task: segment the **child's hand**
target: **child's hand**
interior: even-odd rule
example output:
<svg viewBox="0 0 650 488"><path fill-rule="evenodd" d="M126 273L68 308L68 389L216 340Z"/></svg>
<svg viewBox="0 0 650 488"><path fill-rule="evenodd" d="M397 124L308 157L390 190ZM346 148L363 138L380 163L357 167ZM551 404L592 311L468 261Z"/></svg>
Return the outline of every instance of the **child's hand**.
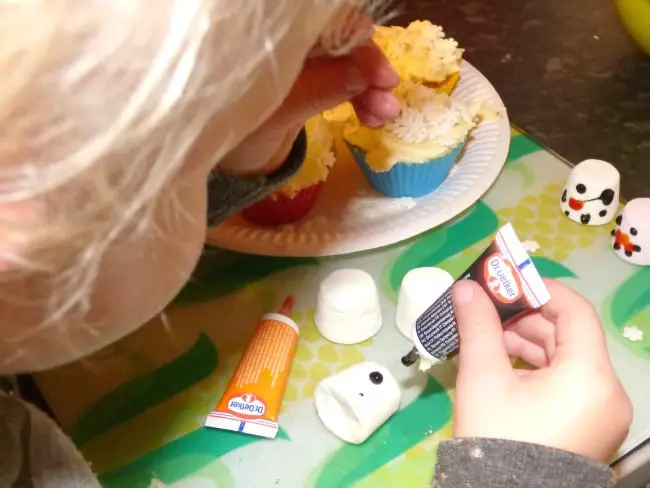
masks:
<svg viewBox="0 0 650 488"><path fill-rule="evenodd" d="M612 367L599 317L590 303L568 287L553 281L546 281L552 299L540 311L524 317L503 329L494 306L480 286L470 281L463 281L454 286L452 297L461 339L459 376L457 381L454 432L456 437L477 437L498 438L538 444L573 452L605 463L609 462L627 435L632 419L632 405ZM515 371L508 355L521 358L538 367L536 371Z"/></svg>
<svg viewBox="0 0 650 488"><path fill-rule="evenodd" d="M219 168L235 174L269 174L280 166L286 157L300 128L312 116L346 101L351 101L360 120L370 126L377 126L397 116L400 110L399 104L390 92L399 82L398 76L375 44L369 41L353 49L348 55L334 58L325 56L309 58L287 97L277 111L219 163Z"/></svg>

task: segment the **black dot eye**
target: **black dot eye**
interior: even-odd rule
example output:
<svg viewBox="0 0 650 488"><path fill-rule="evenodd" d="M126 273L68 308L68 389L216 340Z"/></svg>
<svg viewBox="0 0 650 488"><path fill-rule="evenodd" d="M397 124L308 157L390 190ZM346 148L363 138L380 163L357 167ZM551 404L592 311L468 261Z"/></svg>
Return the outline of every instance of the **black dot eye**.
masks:
<svg viewBox="0 0 650 488"><path fill-rule="evenodd" d="M576 191L580 194L584 194L586 191L586 186L583 184L580 184L576 185Z"/></svg>
<svg viewBox="0 0 650 488"><path fill-rule="evenodd" d="M616 219L616 224L620 226L622 223L622 215L619 215Z"/></svg>
<svg viewBox="0 0 650 488"><path fill-rule="evenodd" d="M607 215L607 211L606 210L602 210L599 212L599 216L601 217L605 217Z"/></svg>
<svg viewBox="0 0 650 488"><path fill-rule="evenodd" d="M359 395L359 396L364 397L365 396L364 393L360 392Z"/></svg>
<svg viewBox="0 0 650 488"><path fill-rule="evenodd" d="M376 371L369 373L369 378L372 383L376 385L382 384L383 380L383 376L380 372Z"/></svg>
<svg viewBox="0 0 650 488"><path fill-rule="evenodd" d="M602 192L600 198L604 205L610 205L613 201L615 197L615 193L614 190L608 189L607 189Z"/></svg>
<svg viewBox="0 0 650 488"><path fill-rule="evenodd" d="M636 228L632 227L630 230L630 234L633 236L637 236L638 232Z"/></svg>

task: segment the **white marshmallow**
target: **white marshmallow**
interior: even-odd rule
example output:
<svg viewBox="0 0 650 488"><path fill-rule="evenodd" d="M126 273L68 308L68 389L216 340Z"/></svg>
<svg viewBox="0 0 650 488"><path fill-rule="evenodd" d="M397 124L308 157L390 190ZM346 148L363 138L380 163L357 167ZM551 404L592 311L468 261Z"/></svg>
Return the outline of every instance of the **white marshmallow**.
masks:
<svg viewBox="0 0 650 488"><path fill-rule="evenodd" d="M322 335L331 342L342 344L354 344L362 342L375 335L381 329L382 321L378 290L371 276L364 271L356 269L341 269L334 272L325 279L319 287L315 317L315 324Z"/></svg>
<svg viewBox="0 0 650 488"><path fill-rule="evenodd" d="M403 278L399 294L396 316L396 325L402 334L411 340L416 320L453 284L454 278L447 272L439 268L431 267L423 267L410 270Z"/></svg>
<svg viewBox="0 0 650 488"><path fill-rule="evenodd" d="M612 232L613 237L612 246L618 256L632 264L643 266L650 266L650 198L639 198L629 201L616 220L616 227Z"/></svg>
<svg viewBox="0 0 650 488"><path fill-rule="evenodd" d="M571 171L560 199L560 207L567 217L576 222L587 225L603 225L613 220L617 211L620 200L620 174L614 166L607 162L593 159L589 159L578 164Z"/></svg>
<svg viewBox="0 0 650 488"><path fill-rule="evenodd" d="M401 393L397 381L385 367L372 362L362 362L323 380L317 385L314 395L315 405L319 417L327 429L343 441L355 444L361 444L400 408Z"/></svg>

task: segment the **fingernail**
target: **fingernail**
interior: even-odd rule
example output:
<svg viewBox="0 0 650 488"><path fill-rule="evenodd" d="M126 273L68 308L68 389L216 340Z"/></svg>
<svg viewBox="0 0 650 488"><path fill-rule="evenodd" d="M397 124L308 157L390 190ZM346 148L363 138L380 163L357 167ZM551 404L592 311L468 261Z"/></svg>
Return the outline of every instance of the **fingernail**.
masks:
<svg viewBox="0 0 650 488"><path fill-rule="evenodd" d="M401 104L393 94L387 93L384 104L385 104L385 108L384 106L386 116L388 119L392 119L396 117L400 114L401 110Z"/></svg>
<svg viewBox="0 0 650 488"><path fill-rule="evenodd" d="M452 291L452 296L454 303L461 306L469 304L472 300L474 295L474 288L473 283L465 280L462 280L455 284Z"/></svg>
<svg viewBox="0 0 650 488"><path fill-rule="evenodd" d="M361 71L357 65L352 64L346 69L345 76L345 81L344 81L346 89L352 92L360 92L368 87L368 83L366 79Z"/></svg>

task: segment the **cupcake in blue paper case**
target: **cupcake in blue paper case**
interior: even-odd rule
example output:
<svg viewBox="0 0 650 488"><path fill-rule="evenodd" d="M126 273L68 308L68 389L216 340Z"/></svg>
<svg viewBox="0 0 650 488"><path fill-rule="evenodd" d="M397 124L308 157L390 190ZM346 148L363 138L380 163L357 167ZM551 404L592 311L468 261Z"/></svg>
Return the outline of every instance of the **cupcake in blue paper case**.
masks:
<svg viewBox="0 0 650 488"><path fill-rule="evenodd" d="M404 81L395 89L394 94L401 103L402 110L397 118L379 128L371 128L361 124L355 115L351 115L343 126L343 138L370 184L383 195L396 198L409 197L416 198L428 195L442 184L462 152L473 128L479 123L485 112L484 104L480 102L465 102L444 93L435 92L428 87L409 81Z"/></svg>

